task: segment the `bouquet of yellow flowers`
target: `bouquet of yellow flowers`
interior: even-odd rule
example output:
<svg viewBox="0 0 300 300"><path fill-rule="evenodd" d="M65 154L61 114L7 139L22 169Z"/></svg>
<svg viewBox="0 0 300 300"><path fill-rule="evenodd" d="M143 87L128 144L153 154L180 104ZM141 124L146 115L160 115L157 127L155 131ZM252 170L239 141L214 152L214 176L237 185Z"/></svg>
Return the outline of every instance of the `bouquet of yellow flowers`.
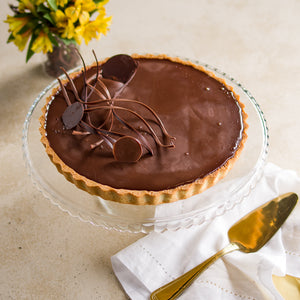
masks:
<svg viewBox="0 0 300 300"><path fill-rule="evenodd" d="M107 17L104 6L109 0L18 0L18 6L10 5L10 7L14 13L13 17L8 15L5 22L9 24L9 29L10 35L7 42L12 42L18 47L20 51L23 51L29 41L26 58L26 62L31 58L33 54L43 51L43 53L52 52L54 46L58 46L60 40L67 45L71 43L80 45L83 39L87 45L93 38L99 39L102 34L106 34L111 23L111 17Z"/></svg>

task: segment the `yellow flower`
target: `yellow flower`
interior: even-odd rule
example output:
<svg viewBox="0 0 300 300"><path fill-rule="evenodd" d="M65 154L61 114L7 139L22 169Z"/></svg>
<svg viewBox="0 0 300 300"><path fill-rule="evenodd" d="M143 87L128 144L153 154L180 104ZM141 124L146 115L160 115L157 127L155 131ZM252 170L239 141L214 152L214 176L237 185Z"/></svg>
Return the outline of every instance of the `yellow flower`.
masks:
<svg viewBox="0 0 300 300"><path fill-rule="evenodd" d="M70 19L69 21L68 19L67 26L64 26L66 27L60 29L62 33L62 37L64 38L71 39L75 36L75 28L73 23Z"/></svg>
<svg viewBox="0 0 300 300"><path fill-rule="evenodd" d="M79 45L81 45L82 39L82 35L84 30L84 26L77 26L74 31L74 36L75 42Z"/></svg>
<svg viewBox="0 0 300 300"><path fill-rule="evenodd" d="M67 8L66 7L65 14L68 18L69 19L74 23L78 20L81 10L81 7L80 6L78 7L71 6Z"/></svg>
<svg viewBox="0 0 300 300"><path fill-rule="evenodd" d="M56 0L57 7L58 6L64 7L68 2L68 0Z"/></svg>
<svg viewBox="0 0 300 300"><path fill-rule="evenodd" d="M81 38L85 39L84 40L87 45L90 41L90 40L94 38L99 39L101 36L101 34L106 34L108 30L108 26L110 25L111 21L111 17L105 17L105 11L104 14L99 14L95 20L82 25L76 27L75 31L76 35L75 34L75 39L77 43L81 44Z"/></svg>
<svg viewBox="0 0 300 300"><path fill-rule="evenodd" d="M92 38L97 38L97 32L94 24L92 23L94 22L91 22L85 25L79 26L80 27L75 29L75 30L77 34L76 42L77 40L80 45L81 43L81 39L80 42L79 41L80 36L82 40L83 37L84 39L86 44L88 44L90 40L94 39Z"/></svg>
<svg viewBox="0 0 300 300"><path fill-rule="evenodd" d="M29 17L13 17L8 15L6 20L4 22L8 23L9 25L9 31L15 36L29 21Z"/></svg>
<svg viewBox="0 0 300 300"><path fill-rule="evenodd" d="M74 5L76 6L74 7L81 7L81 10L84 11L91 12L97 9L97 5L95 4L93 0L76 0Z"/></svg>
<svg viewBox="0 0 300 300"><path fill-rule="evenodd" d="M23 51L31 37L33 38L27 51L26 61L29 60L34 52L53 52L53 47L52 42L56 44L54 39L59 38L68 40L72 42L76 41L79 45L84 40L87 45L93 38L99 39L101 35L106 33L111 22L111 17L106 17L104 6L110 1L108 0L17 0L17 7L11 6L14 13L13 17L8 15L4 22L8 23L10 34L7 43L12 42L17 46L20 51ZM95 18L91 18L94 13L99 15Z"/></svg>
<svg viewBox="0 0 300 300"><path fill-rule="evenodd" d="M48 36L44 31L40 31L40 32L38 36L33 43L31 49L33 51L36 53L43 51L43 53L52 52L53 50L52 44Z"/></svg>
<svg viewBox="0 0 300 300"><path fill-rule="evenodd" d="M13 41L16 46L17 46L20 51L23 51L32 32L30 31L32 30L29 30L24 33L20 35L21 34L18 34L15 36Z"/></svg>
<svg viewBox="0 0 300 300"><path fill-rule="evenodd" d="M90 18L90 16L88 12L87 11L83 11L80 15L79 17L79 21L81 25L84 25L88 23Z"/></svg>
<svg viewBox="0 0 300 300"><path fill-rule="evenodd" d="M109 1L110 0L106 0L102 1L97 4L96 3L97 9L99 9L105 6Z"/></svg>
<svg viewBox="0 0 300 300"><path fill-rule="evenodd" d="M73 39L79 44L81 44L83 38L86 44L93 38L99 39L102 34L106 34L107 28L111 22L111 17L107 18L105 15L105 10L103 5L96 5L93 0L75 0L72 6L67 7L64 11L59 9L51 13L51 17L55 22L57 28L57 32L61 35L62 38ZM90 11L97 11L99 14L97 18L93 21L90 21Z"/></svg>
<svg viewBox="0 0 300 300"><path fill-rule="evenodd" d="M69 7L71 8L68 12L66 8L66 14L64 14L64 12L60 10L59 9L54 12L51 13L51 16L56 24L57 29L63 39L64 38L71 39L75 37L75 33L74 20L76 18L78 19L77 15L76 17L77 12L73 9L75 7Z"/></svg>
<svg viewBox="0 0 300 300"><path fill-rule="evenodd" d="M54 12L52 12L50 13L52 18L56 24L58 28L59 27L63 27L67 26L67 22L68 20L65 14L60 10L58 9Z"/></svg>
<svg viewBox="0 0 300 300"><path fill-rule="evenodd" d="M102 34L106 35L109 29L108 27L111 25L112 17L106 17L106 13L104 8L102 8L98 10L98 14L99 13L95 21L94 21L97 27L97 31ZM100 37L99 35L98 40Z"/></svg>

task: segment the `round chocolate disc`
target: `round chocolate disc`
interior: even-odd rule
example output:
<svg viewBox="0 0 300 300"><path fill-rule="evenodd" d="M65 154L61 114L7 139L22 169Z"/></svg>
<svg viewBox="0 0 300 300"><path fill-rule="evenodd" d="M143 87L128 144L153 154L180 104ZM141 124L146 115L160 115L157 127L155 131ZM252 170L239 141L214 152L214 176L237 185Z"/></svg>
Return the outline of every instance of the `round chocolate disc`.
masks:
<svg viewBox="0 0 300 300"><path fill-rule="evenodd" d="M66 128L67 129L71 129L75 127L80 122L82 118L84 113L84 109L83 105L79 102L75 102L67 107L62 116L62 120Z"/></svg>
<svg viewBox="0 0 300 300"><path fill-rule="evenodd" d="M112 57L103 64L102 69L102 74L103 78L106 78L125 83L129 80L134 73L137 67L137 63L135 61L131 56L123 54L119 54Z"/></svg>
<svg viewBox="0 0 300 300"><path fill-rule="evenodd" d="M139 160L141 158L142 154L142 146L140 142L135 138L130 136L123 136L116 141L113 148L113 153L114 157L117 161L124 162L135 162Z"/></svg>

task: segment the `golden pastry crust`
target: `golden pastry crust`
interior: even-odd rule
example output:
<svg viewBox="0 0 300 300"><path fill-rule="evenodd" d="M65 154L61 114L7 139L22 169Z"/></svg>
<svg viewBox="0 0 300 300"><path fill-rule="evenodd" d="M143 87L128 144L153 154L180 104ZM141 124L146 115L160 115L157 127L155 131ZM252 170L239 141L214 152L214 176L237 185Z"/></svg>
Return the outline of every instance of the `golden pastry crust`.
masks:
<svg viewBox="0 0 300 300"><path fill-rule="evenodd" d="M243 128L242 137L239 145L233 157L226 161L224 165L202 178L198 179L191 183L185 184L174 188L157 191L118 189L91 180L81 175L64 163L51 147L47 138L46 131L46 118L48 106L53 97L59 89L59 87L53 89L52 95L47 98L46 103L42 109L42 115L40 118L40 125L41 141L45 147L46 152L58 171L64 175L66 179L74 184L79 188L93 195L99 196L104 199L126 204L145 205L158 205L164 203L169 203L185 199L202 192L216 184L220 180L225 177L236 161L239 157L247 138L246 131L249 125L246 123L247 115L244 109L244 104L240 102L239 97L234 91L232 87L227 85L225 81L219 78L212 73L204 68L189 61L184 61L178 58L172 58L166 55L155 55L149 54L143 55L133 54L132 58L146 58L167 59L171 61L191 66L206 73L211 77L217 80L226 86L234 95L238 102L242 112ZM76 77L81 71L69 75L72 78ZM103 63L107 60L105 60L99 63ZM94 66L94 64L89 67Z"/></svg>

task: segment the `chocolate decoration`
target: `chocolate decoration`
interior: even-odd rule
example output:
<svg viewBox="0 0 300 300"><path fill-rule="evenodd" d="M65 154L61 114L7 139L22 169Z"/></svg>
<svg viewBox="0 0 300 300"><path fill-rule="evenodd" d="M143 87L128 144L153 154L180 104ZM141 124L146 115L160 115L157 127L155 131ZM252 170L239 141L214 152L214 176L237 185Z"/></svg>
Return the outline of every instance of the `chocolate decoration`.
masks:
<svg viewBox="0 0 300 300"><path fill-rule="evenodd" d="M103 78L111 79L117 81L119 81L125 83L129 81L135 72L137 67L137 64L134 59L130 56L124 54L121 54L114 56L109 59L103 64L102 69L102 74Z"/></svg>
<svg viewBox="0 0 300 300"><path fill-rule="evenodd" d="M83 86L80 99L79 93L72 79L63 67L62 69L68 80L74 97L77 102L71 103L70 96L59 78L58 81L65 100L68 106L62 117L66 129L70 129L80 125L83 130L81 135L79 131L73 131L73 135L80 135L84 136L92 133L100 136L102 138L89 146L91 150L99 146L104 142L113 150L116 140L113 136L121 137L125 135L122 132L114 130L114 120L118 121L127 128L131 130L137 137L139 141L135 138L130 139L132 145L135 140L142 146L153 156L153 151L148 142L139 131L126 120L119 115L119 111L129 113L129 116L132 115L143 122L155 142L161 147L174 147L173 137L169 135L160 119L153 109L143 103L136 100L116 98L128 84L134 75L137 65L132 58L126 55L118 55L107 61L109 66L120 61L126 62L126 64L120 64L120 68L125 68L124 73L131 74L127 82L121 84L121 88L114 80L99 78L99 64L94 51L93 53L96 60L96 76L92 85L91 83L93 79L87 76L87 71L85 63L79 51L77 50L84 66L82 74L83 80ZM122 106L122 103L128 103L136 105L140 105L144 107L146 111L150 112L159 126L164 136L168 138L168 143L161 142L157 134L148 120L147 120L139 113L132 109ZM107 114L103 122L99 124L95 124L92 120L91 114L97 111L103 111ZM106 85L108 81L109 85L116 88L116 92L112 99L111 94ZM99 99L92 101L88 101L90 97L93 93L97 95ZM128 66L132 65L133 60L135 67L130 69ZM122 153L120 149L118 144L117 149L117 153ZM118 160L123 160L122 156L117 155ZM143 152L141 148L141 154L136 156L138 160ZM124 158L124 160L130 161L130 158ZM124 70L118 69L119 73ZM134 160L135 155L131 154ZM126 145L123 140L122 144ZM106 69L111 71L109 67ZM115 102L119 103L116 106Z"/></svg>
<svg viewBox="0 0 300 300"><path fill-rule="evenodd" d="M82 104L78 102L75 102L67 107L64 112L62 116L62 120L64 124L66 129L71 129L78 125L82 118L84 113L84 109Z"/></svg>
<svg viewBox="0 0 300 300"><path fill-rule="evenodd" d="M127 163L133 162L137 162L141 157L143 152L142 150L142 146L138 140L137 139L130 136L123 136L116 141L113 148L113 154L116 160L122 162L129 162Z"/></svg>
<svg viewBox="0 0 300 300"><path fill-rule="evenodd" d="M63 162L80 174L96 182L116 188L123 188L133 190L140 190L157 191L176 187L203 177L224 165L228 160L234 156L242 138L243 128L241 109L235 97L234 93L221 82L192 66L171 61L167 59L147 58L139 58L136 72L134 77L120 93L117 99L135 99L150 107L154 110L170 133L176 136L176 148L170 148L160 147L154 140L142 121L124 110L115 111L119 116L136 129L138 134L114 118L109 109L89 111L89 114L94 125L100 126L107 120L103 127L109 129L113 118L113 132L118 132L124 136L131 136L136 138L141 142L138 133L146 139L154 154L145 156L136 163L123 163L116 161L112 154L110 147L104 142L91 151L89 146L96 143L102 138L91 129L92 134L80 136L64 129L64 125L60 117L66 108L67 104L61 90L56 94L49 106L47 114L46 127L47 138L51 147ZM161 142L168 144L169 140L168 136L164 135L155 117L142 105L131 102L115 101L114 105L125 107L135 111L144 117L153 128ZM74 83L81 96L83 88L82 74L78 73L73 79ZM99 96L94 91L89 97L89 107L98 106ZM96 78L97 67L87 67L87 78ZM66 83L66 89L72 103L76 101L70 83ZM115 88L108 80L105 84L111 95L115 94ZM87 131L80 123L75 130ZM121 136L111 135L117 141Z"/></svg>

